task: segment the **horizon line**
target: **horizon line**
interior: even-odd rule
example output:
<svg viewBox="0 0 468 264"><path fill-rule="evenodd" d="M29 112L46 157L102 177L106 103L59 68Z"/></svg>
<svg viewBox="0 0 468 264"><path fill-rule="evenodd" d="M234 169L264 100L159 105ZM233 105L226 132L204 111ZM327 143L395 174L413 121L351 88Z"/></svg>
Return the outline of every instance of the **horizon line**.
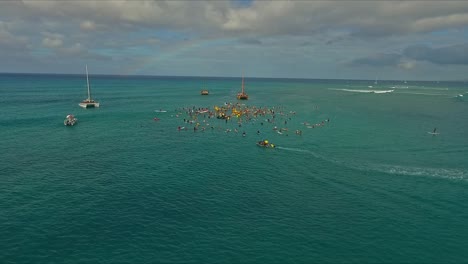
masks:
<svg viewBox="0 0 468 264"><path fill-rule="evenodd" d="M98 76L103 76L126 77L147 77L178 78L238 78L242 78L242 76L206 76L184 75L162 75L140 74L98 74L94 73L89 75ZM264 77L244 76L245 78L258 79L279 79L302 80L338 80L361 81L376 81L372 79L344 78L332 78L292 77ZM66 75L80 76L86 74L76 73L50 73L28 72L0 72L0 75L5 75L9 74L14 75ZM468 82L468 79L464 80L415 80L389 79L383 79L378 82L402 81L400 82Z"/></svg>

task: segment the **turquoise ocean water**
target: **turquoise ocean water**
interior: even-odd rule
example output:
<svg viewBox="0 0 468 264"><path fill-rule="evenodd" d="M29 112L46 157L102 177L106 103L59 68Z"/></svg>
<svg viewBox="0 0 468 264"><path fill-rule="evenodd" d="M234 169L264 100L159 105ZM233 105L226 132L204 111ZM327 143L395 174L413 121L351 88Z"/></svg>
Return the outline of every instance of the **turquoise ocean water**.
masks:
<svg viewBox="0 0 468 264"><path fill-rule="evenodd" d="M77 104L86 97L86 78L80 75L52 75L2 74L0 78L0 247L0 263L424 263L466 263L468 258L468 101L468 84L461 82L423 82L320 80L266 79L246 78L246 90L250 97L244 107L262 107L276 110L274 124L268 116L255 118L238 126L236 117L229 121L198 117L201 129L193 132L193 124L183 122L190 117L184 110L218 106L236 102L235 95L240 90L241 78L205 78L90 76L93 97L102 104L99 109L82 109ZM67 114L74 114L79 120L75 127L65 127L62 122ZM274 149L261 149L255 143L263 138L278 146ZM202 87L211 91L209 96L200 96ZM435 137L427 133L435 128L440 134ZM279 134L273 127L289 129ZM187 130L178 131L178 126L186 126ZM303 135L295 135L294 130L301 130Z"/></svg>

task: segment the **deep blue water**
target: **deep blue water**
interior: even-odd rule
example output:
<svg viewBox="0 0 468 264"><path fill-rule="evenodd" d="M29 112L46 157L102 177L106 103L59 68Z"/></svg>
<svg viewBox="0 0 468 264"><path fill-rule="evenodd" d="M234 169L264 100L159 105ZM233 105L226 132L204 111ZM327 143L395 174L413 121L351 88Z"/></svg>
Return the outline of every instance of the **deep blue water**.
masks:
<svg viewBox="0 0 468 264"><path fill-rule="evenodd" d="M240 89L241 80L237 78L90 76L93 97L102 105L96 109L82 109L77 104L86 97L86 78L78 75L52 75L4 74L0 77L0 170L0 263L347 263L466 263L468 256L468 97L468 84L461 82L421 82L326 80L266 79L246 78L245 82L250 98L241 107L275 109L274 123L271 115L240 121L234 117L228 121L199 115L193 123L184 123L189 117L186 110L237 103L235 96ZM68 113L79 118L76 127L64 127L63 120ZM263 138L277 145L275 149L261 149L255 143ZM211 91L209 96L200 96L202 87ZM435 128L440 134L435 137L427 133ZM279 134L273 127L289 129ZM294 130L301 130L303 135L295 135ZM178 132L179 125L188 128ZM158 108L168 112L158 114Z"/></svg>

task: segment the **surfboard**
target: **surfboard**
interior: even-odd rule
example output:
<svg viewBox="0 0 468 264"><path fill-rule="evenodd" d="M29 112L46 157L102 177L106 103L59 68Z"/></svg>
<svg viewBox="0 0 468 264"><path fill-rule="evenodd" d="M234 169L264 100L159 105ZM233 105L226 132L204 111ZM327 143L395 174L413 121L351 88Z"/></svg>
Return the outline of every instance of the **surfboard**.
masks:
<svg viewBox="0 0 468 264"><path fill-rule="evenodd" d="M435 132L427 132L429 134L434 135L438 135L441 133Z"/></svg>

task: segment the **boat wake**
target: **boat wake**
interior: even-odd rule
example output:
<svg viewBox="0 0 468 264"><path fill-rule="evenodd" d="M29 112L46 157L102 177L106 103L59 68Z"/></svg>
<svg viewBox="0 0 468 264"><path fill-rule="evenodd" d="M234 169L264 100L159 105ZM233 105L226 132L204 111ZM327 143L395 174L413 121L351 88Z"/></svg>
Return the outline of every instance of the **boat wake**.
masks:
<svg viewBox="0 0 468 264"><path fill-rule="evenodd" d="M331 90L335 90L348 92L361 93L372 93L381 94L394 92L394 90L393 89L389 90L382 90L366 89L367 90L359 89L329 89Z"/></svg>
<svg viewBox="0 0 468 264"><path fill-rule="evenodd" d="M456 180L468 181L468 171L458 169L438 168L430 168L412 167L393 165L373 164L367 167L372 170L390 174L406 175L411 176L423 176L441 178Z"/></svg>
<svg viewBox="0 0 468 264"><path fill-rule="evenodd" d="M318 159L335 164L336 165L345 167L361 171L366 171L377 172L395 175L418 176L441 178L453 180L468 181L468 171L460 169L416 167L396 165L374 163L363 161L356 162L336 159L324 156L310 150L305 149L282 147L275 147L278 149L309 154Z"/></svg>
<svg viewBox="0 0 468 264"><path fill-rule="evenodd" d="M294 148L282 147L278 146L275 148L279 149L291 151L298 152L313 154L315 154L315 153L309 150Z"/></svg>
<svg viewBox="0 0 468 264"><path fill-rule="evenodd" d="M341 163L339 161L333 160L325 157L313 151L305 149L296 148L292 148L286 147L276 146L276 149L286 150L289 151L301 153L305 153L309 154L318 159L324 160L324 161L333 163L337 164Z"/></svg>
<svg viewBox="0 0 468 264"><path fill-rule="evenodd" d="M436 93L431 93L415 92L398 92L398 94L405 94L418 95L435 96L449 96L448 94Z"/></svg>

